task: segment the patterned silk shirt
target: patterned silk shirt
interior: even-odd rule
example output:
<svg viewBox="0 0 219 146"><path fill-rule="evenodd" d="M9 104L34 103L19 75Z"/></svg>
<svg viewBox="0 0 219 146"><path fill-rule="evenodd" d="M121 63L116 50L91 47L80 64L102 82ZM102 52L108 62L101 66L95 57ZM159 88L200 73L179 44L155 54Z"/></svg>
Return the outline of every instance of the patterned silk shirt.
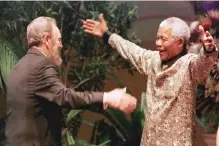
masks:
<svg viewBox="0 0 219 146"><path fill-rule="evenodd" d="M121 56L130 61L137 69L141 73L148 76L146 94L147 98L146 116L143 133L142 132L141 146L192 146L194 141L195 133L194 135L196 95L195 97L197 84L205 79L208 75L213 66L217 60L217 51L210 54L206 54L203 49L201 51L199 55L189 53L179 58L170 66L166 68L163 67L158 51L153 51L142 48L124 39L116 34L112 34L109 39L109 44L119 52Z"/></svg>

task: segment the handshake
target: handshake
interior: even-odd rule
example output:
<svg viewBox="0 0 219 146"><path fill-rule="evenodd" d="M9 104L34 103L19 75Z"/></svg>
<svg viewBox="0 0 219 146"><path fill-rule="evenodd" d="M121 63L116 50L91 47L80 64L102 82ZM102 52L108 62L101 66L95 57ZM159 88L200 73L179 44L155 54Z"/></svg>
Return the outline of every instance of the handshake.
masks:
<svg viewBox="0 0 219 146"><path fill-rule="evenodd" d="M131 95L126 93L126 88L120 89L116 88L118 89L115 89L109 92L104 92L103 103L104 108L105 110L108 106L113 108L116 109L120 110L126 113L129 113L133 111L136 107L136 105L137 101L135 97L131 96Z"/></svg>

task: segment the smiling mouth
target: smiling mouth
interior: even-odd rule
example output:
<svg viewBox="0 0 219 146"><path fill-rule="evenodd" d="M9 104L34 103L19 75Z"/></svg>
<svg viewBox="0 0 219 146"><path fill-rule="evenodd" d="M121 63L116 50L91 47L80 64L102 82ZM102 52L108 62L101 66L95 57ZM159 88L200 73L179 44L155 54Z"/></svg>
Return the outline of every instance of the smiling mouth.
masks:
<svg viewBox="0 0 219 146"><path fill-rule="evenodd" d="M166 53L166 51L159 51L159 55L162 56L164 56Z"/></svg>
<svg viewBox="0 0 219 146"><path fill-rule="evenodd" d="M167 52L165 50L161 50L158 52L162 53Z"/></svg>

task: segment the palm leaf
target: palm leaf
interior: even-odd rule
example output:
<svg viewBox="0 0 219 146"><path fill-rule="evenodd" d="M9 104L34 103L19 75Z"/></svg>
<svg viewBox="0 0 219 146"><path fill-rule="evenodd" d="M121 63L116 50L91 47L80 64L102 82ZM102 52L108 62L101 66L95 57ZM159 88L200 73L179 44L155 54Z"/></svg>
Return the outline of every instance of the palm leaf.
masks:
<svg viewBox="0 0 219 146"><path fill-rule="evenodd" d="M67 123L68 123L76 116L83 111L81 110L72 110L68 113L67 117L66 121L67 119Z"/></svg>
<svg viewBox="0 0 219 146"><path fill-rule="evenodd" d="M112 141L109 140L104 142L103 143L98 145L99 146L108 146L106 145Z"/></svg>
<svg viewBox="0 0 219 146"><path fill-rule="evenodd" d="M125 139L118 129L110 124L104 121L104 119L96 121L95 121L92 133L91 142L92 143L97 145L112 146L121 145L125 140Z"/></svg>
<svg viewBox="0 0 219 146"><path fill-rule="evenodd" d="M147 103L146 96L146 92L142 92L141 99L141 111L144 115L145 117L147 107L146 106L146 101Z"/></svg>
<svg viewBox="0 0 219 146"><path fill-rule="evenodd" d="M142 132L144 125L145 118L146 114L146 92L142 92L141 100L141 104L139 108L138 106L131 114L132 127L133 126L135 126L134 129L139 128L140 128L140 132Z"/></svg>
<svg viewBox="0 0 219 146"><path fill-rule="evenodd" d="M6 93L6 86L1 73L1 69L0 71L0 94L4 93L5 91Z"/></svg>
<svg viewBox="0 0 219 146"><path fill-rule="evenodd" d="M18 56L14 53L14 51L15 53L14 48L11 43L7 41L2 39L1 41L0 39L0 51L1 49L0 58L0 64L1 80L1 86L0 84L1 90L2 88L4 92L7 89L4 89L7 82L7 78L9 73L14 66L17 62L18 60Z"/></svg>
<svg viewBox="0 0 219 146"><path fill-rule="evenodd" d="M74 146L96 146L92 144L91 144L88 142L84 140L77 140L76 139L75 144Z"/></svg>
<svg viewBox="0 0 219 146"><path fill-rule="evenodd" d="M108 108L105 113L105 116L112 122L116 129L118 129L123 135L123 136L127 138L128 136L129 138L130 133L132 130L131 122L129 121L127 117L123 112L117 110L111 109L113 108Z"/></svg>
<svg viewBox="0 0 219 146"><path fill-rule="evenodd" d="M75 141L72 135L71 134L71 133L67 128L66 132L62 138L63 144L63 146L74 146L75 145Z"/></svg>

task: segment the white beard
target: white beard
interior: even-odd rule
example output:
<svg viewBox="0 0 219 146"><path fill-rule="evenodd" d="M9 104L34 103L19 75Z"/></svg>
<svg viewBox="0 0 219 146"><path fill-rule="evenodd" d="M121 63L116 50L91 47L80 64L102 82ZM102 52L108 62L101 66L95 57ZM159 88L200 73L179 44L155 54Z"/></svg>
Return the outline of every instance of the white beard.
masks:
<svg viewBox="0 0 219 146"><path fill-rule="evenodd" d="M62 62L62 60L60 52L57 50L56 51L54 50L52 54L52 59L56 66L57 65L59 68L61 66Z"/></svg>

